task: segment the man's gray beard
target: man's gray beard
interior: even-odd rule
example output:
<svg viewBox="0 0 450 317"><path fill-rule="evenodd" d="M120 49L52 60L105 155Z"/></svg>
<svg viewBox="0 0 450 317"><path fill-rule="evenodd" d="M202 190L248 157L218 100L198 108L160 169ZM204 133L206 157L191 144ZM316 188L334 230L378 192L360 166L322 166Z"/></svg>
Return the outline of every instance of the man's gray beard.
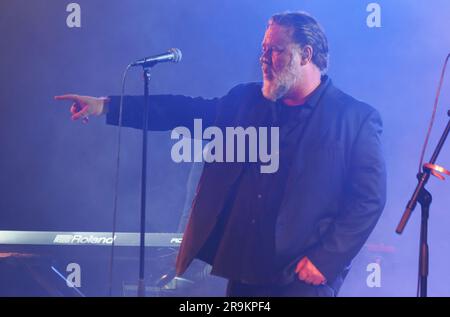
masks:
<svg viewBox="0 0 450 317"><path fill-rule="evenodd" d="M270 82L264 79L262 91L264 97L272 101L276 101L284 97L293 86L297 82L301 79L299 73L295 73L294 69L290 67L281 74L274 78Z"/></svg>
<svg viewBox="0 0 450 317"><path fill-rule="evenodd" d="M288 92L290 88L286 84L282 83L277 79L274 80L270 82L264 81L262 91L264 97L272 101L276 101L281 98Z"/></svg>

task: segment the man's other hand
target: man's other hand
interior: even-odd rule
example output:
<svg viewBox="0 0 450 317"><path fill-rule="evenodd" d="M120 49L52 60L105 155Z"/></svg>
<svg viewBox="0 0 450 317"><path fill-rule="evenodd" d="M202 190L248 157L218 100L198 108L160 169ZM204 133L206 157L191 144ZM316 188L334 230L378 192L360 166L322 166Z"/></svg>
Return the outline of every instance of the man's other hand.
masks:
<svg viewBox="0 0 450 317"><path fill-rule="evenodd" d="M298 278L308 284L317 285L315 286L320 285L326 283L326 279L323 275L314 265L307 257L303 257L299 262L295 270L298 276Z"/></svg>

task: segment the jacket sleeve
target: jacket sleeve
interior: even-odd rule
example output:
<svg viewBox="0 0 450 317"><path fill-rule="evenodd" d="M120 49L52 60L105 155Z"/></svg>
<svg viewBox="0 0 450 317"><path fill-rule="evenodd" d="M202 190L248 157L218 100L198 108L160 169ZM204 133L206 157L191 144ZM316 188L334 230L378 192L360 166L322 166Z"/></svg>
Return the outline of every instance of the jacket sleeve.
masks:
<svg viewBox="0 0 450 317"><path fill-rule="evenodd" d="M179 126L187 127L192 131L194 123L194 119L201 119L203 126L208 126L213 124L217 114L219 106L223 98L206 99L199 97L195 98L179 95L151 95L149 99L148 130L160 131L169 130ZM122 126L140 129L143 127L144 101L144 96L124 96L122 115ZM107 106L108 108L106 118L107 124L118 125L119 121L120 103L120 96L110 96L110 101Z"/></svg>
<svg viewBox="0 0 450 317"><path fill-rule="evenodd" d="M345 190L344 204L342 209L321 240L318 246L311 249L306 255L330 283L348 266L363 246L380 217L386 201L386 172L380 139L382 131L382 121L377 111L373 110L363 122L351 150L349 177Z"/></svg>

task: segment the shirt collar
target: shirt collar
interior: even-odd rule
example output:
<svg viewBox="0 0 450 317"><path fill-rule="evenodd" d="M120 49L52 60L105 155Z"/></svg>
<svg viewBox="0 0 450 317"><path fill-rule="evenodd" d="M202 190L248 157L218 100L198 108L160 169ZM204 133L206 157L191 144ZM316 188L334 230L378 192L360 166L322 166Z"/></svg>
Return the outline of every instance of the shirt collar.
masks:
<svg viewBox="0 0 450 317"><path fill-rule="evenodd" d="M320 99L322 95L330 84L331 80L327 75L325 75L321 77L321 82L317 88L309 95L306 101L305 106L312 108L316 106Z"/></svg>

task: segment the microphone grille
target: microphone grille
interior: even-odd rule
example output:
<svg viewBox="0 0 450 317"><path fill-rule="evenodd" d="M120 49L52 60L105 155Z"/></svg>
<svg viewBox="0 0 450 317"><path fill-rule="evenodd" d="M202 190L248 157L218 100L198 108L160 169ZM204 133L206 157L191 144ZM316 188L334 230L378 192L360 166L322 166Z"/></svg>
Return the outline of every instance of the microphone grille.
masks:
<svg viewBox="0 0 450 317"><path fill-rule="evenodd" d="M177 48L172 48L168 50L170 51L169 52L173 54L173 58L172 62L176 63L180 62L182 58L182 54L181 50L180 50Z"/></svg>

